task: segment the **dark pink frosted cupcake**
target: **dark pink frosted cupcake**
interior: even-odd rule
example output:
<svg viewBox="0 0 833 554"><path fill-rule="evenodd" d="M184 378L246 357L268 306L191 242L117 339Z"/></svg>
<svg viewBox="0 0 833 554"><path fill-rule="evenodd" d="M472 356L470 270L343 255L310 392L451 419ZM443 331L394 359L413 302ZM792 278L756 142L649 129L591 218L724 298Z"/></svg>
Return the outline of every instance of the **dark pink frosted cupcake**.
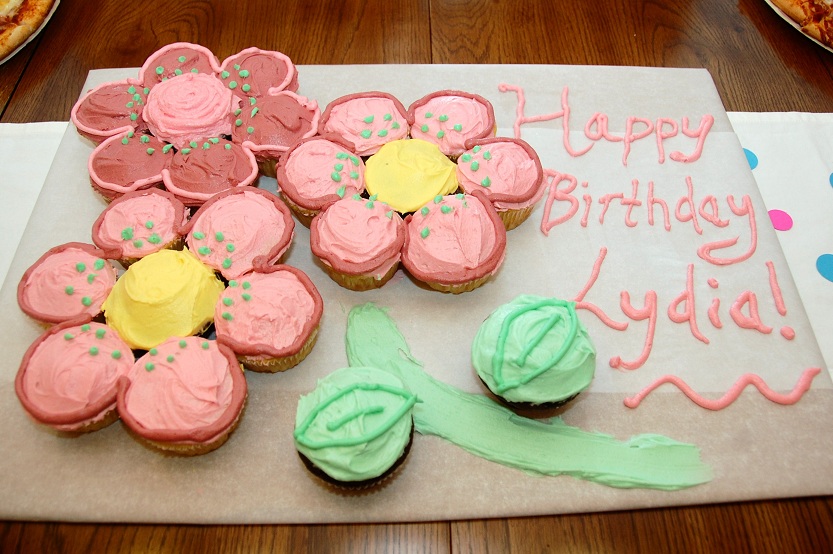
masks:
<svg viewBox="0 0 833 554"><path fill-rule="evenodd" d="M293 237L295 224L290 211L282 201L273 193L251 187L238 187L214 196L194 214L185 230L187 234L186 242L190 251L203 263L221 273L226 280L235 279L251 271L256 266L276 264L289 247Z"/></svg>
<svg viewBox="0 0 833 554"><path fill-rule="evenodd" d="M494 111L490 102L480 95L454 90L442 90L427 95L411 104L408 110L408 120L411 127L410 131L411 137L435 143L446 156L455 159L464 152L466 141L493 136L496 131Z"/></svg>
<svg viewBox="0 0 833 554"><path fill-rule="evenodd" d="M471 291L485 283L499 268L503 262L506 245L506 230L496 212L482 192L476 191L472 194L460 194L439 196L405 219L408 228L401 261L410 274L433 289L444 292L459 293Z"/></svg>
<svg viewBox="0 0 833 554"><path fill-rule="evenodd" d="M478 190L483 192L495 208L508 230L515 228L527 219L544 192L544 174L538 155L529 144L522 140L511 138L488 138L467 141L466 145L467 149L457 160L457 178L463 191L469 193Z"/></svg>
<svg viewBox="0 0 833 554"><path fill-rule="evenodd" d="M400 101L388 93L374 91L347 95L336 99L329 103L322 114L319 129L320 134L335 134L354 145L357 155L364 157L374 154L385 144L391 141L407 138L409 130L406 110Z"/></svg>
<svg viewBox="0 0 833 554"><path fill-rule="evenodd" d="M280 159L277 169L277 177L280 193L301 223L307 227L324 206L346 196L364 192L364 163L348 142L335 135L313 137L299 141Z"/></svg>
<svg viewBox="0 0 833 554"><path fill-rule="evenodd" d="M128 80L102 84L88 91L72 108L70 118L80 134L97 143L115 135L121 135L129 131L140 132L148 129L141 115L150 89L135 80Z"/></svg>
<svg viewBox="0 0 833 554"><path fill-rule="evenodd" d="M17 293L18 303L22 311L37 321L48 325L72 320L81 317L97 317L101 312L101 307L116 281L116 271L110 260L118 257L117 252L101 250L90 244L72 242L54 247L41 256L23 275L18 286Z"/></svg>
<svg viewBox="0 0 833 554"><path fill-rule="evenodd" d="M103 324L92 322L87 318L55 325L37 339L25 353L15 380L15 391L26 412L36 421L64 433L77 434L98 430L119 419L116 409L117 384L119 378L127 374L135 361L130 347L123 342L116 332Z"/></svg>
<svg viewBox="0 0 833 554"><path fill-rule="evenodd" d="M188 219L185 206L170 193L161 189L153 188L126 194L110 203L93 224L92 233L93 242L102 249L119 252L118 261L125 267L145 256L163 249L178 249L182 246L185 226Z"/></svg>
<svg viewBox="0 0 833 554"><path fill-rule="evenodd" d="M280 52L263 50L255 47L251 47L225 59L222 63L219 76L235 94L253 97L261 97L269 94L270 90L286 90L297 93L298 88L298 73L296 67L289 57Z"/></svg>
<svg viewBox="0 0 833 554"><path fill-rule="evenodd" d="M168 167L174 153L171 146L150 135L129 131L125 133L108 138L95 148L88 160L88 167L92 188L108 201L132 191L145 189L162 184L162 170Z"/></svg>

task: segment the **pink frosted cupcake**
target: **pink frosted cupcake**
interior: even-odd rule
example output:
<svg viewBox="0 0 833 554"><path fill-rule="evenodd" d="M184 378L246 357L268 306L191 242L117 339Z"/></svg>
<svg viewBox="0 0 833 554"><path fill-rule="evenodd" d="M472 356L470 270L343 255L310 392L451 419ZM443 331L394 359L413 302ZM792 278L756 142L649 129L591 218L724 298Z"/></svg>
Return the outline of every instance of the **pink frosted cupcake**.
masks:
<svg viewBox="0 0 833 554"><path fill-rule="evenodd" d="M315 286L301 270L285 265L276 265L259 269L236 280L231 280L216 305L214 319L218 343L228 345L247 369L260 372L274 372L283 371L295 366L307 356L315 344L323 311L323 301Z"/></svg>
<svg viewBox="0 0 833 554"><path fill-rule="evenodd" d="M261 97L269 94L269 90L286 90L297 93L298 87L298 73L296 67L289 57L280 52L262 50L252 46L224 60L220 69L220 77L226 85L237 94L253 97Z"/></svg>
<svg viewBox="0 0 833 554"><path fill-rule="evenodd" d="M543 170L538 156L529 144L522 140L510 138L489 138L468 141L466 145L467 149L457 160L457 178L463 191L469 193L478 190L482 191L496 209L507 230L513 229L527 219L544 192L543 182L544 178Z"/></svg>
<svg viewBox="0 0 833 554"><path fill-rule="evenodd" d="M254 153L262 173L272 177L276 175L275 168L278 158L299 140L313 136L317 133L319 123L320 113L317 102L287 90L278 91L272 88L268 94L259 98L250 97L240 109L234 111L232 136L234 142L241 144Z"/></svg>
<svg viewBox="0 0 833 554"><path fill-rule="evenodd" d="M494 111L490 102L481 96L461 91L441 90L427 95L411 104L408 110L408 119L411 137L428 141L437 145L444 154L454 160L466 150L465 141L493 136L496 131Z"/></svg>
<svg viewBox="0 0 833 554"><path fill-rule="evenodd" d="M140 132L148 129L141 115L150 90L136 81L128 81L105 83L88 91L72 108L70 118L80 134L97 143L115 135L122 135L130 131Z"/></svg>
<svg viewBox="0 0 833 554"><path fill-rule="evenodd" d="M294 221L287 206L273 193L251 187L238 187L214 196L195 213L186 228L188 248L201 262L221 273L226 280L235 279L249 272L257 265L270 265L276 263L290 246L294 233Z"/></svg>
<svg viewBox="0 0 833 554"><path fill-rule="evenodd" d="M432 288L443 292L460 293L470 291L485 283L499 268L504 258L506 243L506 230L496 212L482 192L476 191L472 194L456 194L437 198L406 218L407 230L401 261L412 276Z"/></svg>
<svg viewBox="0 0 833 554"><path fill-rule="evenodd" d="M357 194L334 202L313 219L310 231L310 244L312 252L321 262L330 277L340 285L351 290L363 291L381 287L393 276L399 265L406 232L404 223L399 214L385 203L377 201L373 195L369 200Z"/></svg>
<svg viewBox="0 0 833 554"><path fill-rule="evenodd" d="M154 188L129 193L113 201L99 216L92 226L92 241L100 248L119 252L118 260L125 267L145 256L163 249L178 249L182 247L185 226L188 219L184 205L171 194L161 189Z"/></svg>
<svg viewBox="0 0 833 554"><path fill-rule="evenodd" d="M308 227L313 219L324 206L346 196L364 192L364 163L357 155L351 145L336 135L313 137L299 141L281 158L277 168L277 178L281 195L301 223Z"/></svg>
<svg viewBox="0 0 833 554"><path fill-rule="evenodd" d="M200 45L186 42L175 42L167 45L156 51L148 57L139 72L139 82L150 89L161 83L184 74L203 74L207 75L219 73L220 69L219 61L210 50Z"/></svg>
<svg viewBox="0 0 833 554"><path fill-rule="evenodd" d="M239 423L247 397L247 385L242 369L233 352L228 348L213 341L198 337L173 337L147 352L134 363L127 375L119 380L117 405L120 416L131 433L144 444L163 452L185 456L199 455L212 451L224 443Z"/></svg>
<svg viewBox="0 0 833 554"><path fill-rule="evenodd" d="M119 418L116 409L117 383L119 378L127 374L134 362L133 353L114 331L103 324L91 322L87 319L55 325L35 341L25 353L15 380L15 391L26 412L36 421L64 433L77 434L102 429Z"/></svg>
<svg viewBox="0 0 833 554"><path fill-rule="evenodd" d="M400 101L388 93L373 91L346 95L336 99L329 103L322 114L319 129L320 134L336 134L355 146L355 151L359 156L366 157L375 153L385 144L391 141L406 138L409 132L406 110Z"/></svg>
<svg viewBox="0 0 833 554"><path fill-rule="evenodd" d="M89 244L73 242L54 247L41 256L23 275L17 289L18 303L22 311L37 321L48 325L67 321L86 316L92 318L100 315L102 305L116 282L116 271L110 260L118 257L117 252L100 250Z"/></svg>
<svg viewBox="0 0 833 554"><path fill-rule="evenodd" d="M171 146L150 135L129 131L123 134L110 137L97 146L88 159L88 167L92 188L107 201L132 191L162 185L162 170L168 167L174 152Z"/></svg>
<svg viewBox="0 0 833 554"><path fill-rule="evenodd" d="M251 185L255 184L258 177L258 165L253 154L239 145L220 137L212 137L207 139L193 140L186 146L175 153L169 163L162 171L162 179L166 189L175 195L181 202L190 207L199 207L217 193L236 187Z"/></svg>

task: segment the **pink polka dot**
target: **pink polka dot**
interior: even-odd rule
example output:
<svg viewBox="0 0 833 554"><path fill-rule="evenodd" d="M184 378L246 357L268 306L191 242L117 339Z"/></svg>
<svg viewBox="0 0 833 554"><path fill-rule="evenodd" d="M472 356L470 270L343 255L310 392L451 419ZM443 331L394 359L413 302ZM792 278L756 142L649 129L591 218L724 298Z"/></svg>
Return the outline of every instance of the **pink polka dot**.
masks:
<svg viewBox="0 0 833 554"><path fill-rule="evenodd" d="M774 209L768 211L772 225L777 231L787 231L791 229L793 225L793 221L790 215L782 210Z"/></svg>

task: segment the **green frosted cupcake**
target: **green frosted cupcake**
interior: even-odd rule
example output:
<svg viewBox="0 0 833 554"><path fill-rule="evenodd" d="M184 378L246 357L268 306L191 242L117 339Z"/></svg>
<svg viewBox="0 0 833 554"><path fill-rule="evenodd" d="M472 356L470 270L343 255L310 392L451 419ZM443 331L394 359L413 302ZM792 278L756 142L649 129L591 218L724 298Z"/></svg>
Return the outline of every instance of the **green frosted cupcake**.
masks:
<svg viewBox="0 0 833 554"><path fill-rule="evenodd" d="M472 362L479 377L493 393L508 404L551 408L564 404L590 385L595 372L595 349L584 326L578 319L573 302L530 295L522 295L496 309L483 323L476 334L472 347Z"/></svg>
<svg viewBox="0 0 833 554"><path fill-rule="evenodd" d="M413 429L411 410L417 398L407 391L400 380L385 371L369 367L351 367L338 370L321 380L312 392L299 398L294 435L296 448L302 460L310 471L330 484L349 489L365 489L381 483L405 460L412 441Z"/></svg>

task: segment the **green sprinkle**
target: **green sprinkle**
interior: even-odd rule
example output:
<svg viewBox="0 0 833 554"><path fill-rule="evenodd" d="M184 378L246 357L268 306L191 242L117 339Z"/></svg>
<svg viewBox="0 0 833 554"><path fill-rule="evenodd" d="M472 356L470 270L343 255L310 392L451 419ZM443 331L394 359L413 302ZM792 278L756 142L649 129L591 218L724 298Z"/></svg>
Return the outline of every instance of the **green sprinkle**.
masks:
<svg viewBox="0 0 833 554"><path fill-rule="evenodd" d="M97 259L94 263L94 268L95 270L99 270L103 269L105 265L105 261L102 259Z"/></svg>
<svg viewBox="0 0 833 554"><path fill-rule="evenodd" d="M374 117L373 115L369 115L363 119L364 122L369 124L373 122L374 121Z"/></svg>
<svg viewBox="0 0 833 554"><path fill-rule="evenodd" d="M335 171L342 171L344 167L344 165L340 163L336 163L334 167Z"/></svg>
<svg viewBox="0 0 833 554"><path fill-rule="evenodd" d="M149 220L144 223L145 228L146 228L150 230L151 229L154 227L154 224L151 220Z"/></svg>
<svg viewBox="0 0 833 554"><path fill-rule="evenodd" d="M239 74L240 77L245 78L249 77L250 73L248 70L244 69L242 70L240 70L238 74Z"/></svg>
<svg viewBox="0 0 833 554"><path fill-rule="evenodd" d="M104 338L106 334L106 330L102 328L98 328L100 329L97 329L95 334L96 338L101 339L103 339Z"/></svg>
<svg viewBox="0 0 833 554"><path fill-rule="evenodd" d="M250 97L249 102L251 103L249 104L253 106L257 103L257 99L254 97Z"/></svg>
<svg viewBox="0 0 833 554"><path fill-rule="evenodd" d="M433 117L433 113L431 112L426 112L425 115L426 118L430 118Z"/></svg>
<svg viewBox="0 0 833 554"><path fill-rule="evenodd" d="M227 243L226 245L226 249L228 253L234 252L235 248L235 246L231 243Z"/></svg>
<svg viewBox="0 0 833 554"><path fill-rule="evenodd" d="M489 177L488 176L484 178L480 183L482 186L487 188L490 187L491 183L491 181Z"/></svg>
<svg viewBox="0 0 833 554"><path fill-rule="evenodd" d="M392 116L390 113L386 113L383 117L383 118L385 121L389 121L392 120Z"/></svg>
<svg viewBox="0 0 833 554"><path fill-rule="evenodd" d="M421 230L420 234L423 239L428 237L430 233L430 230L426 227Z"/></svg>
<svg viewBox="0 0 833 554"><path fill-rule="evenodd" d="M448 120L448 115L444 114L441 114L438 119L440 122L444 122Z"/></svg>
<svg viewBox="0 0 833 554"><path fill-rule="evenodd" d="M349 158L353 165L358 166L360 162L358 157L354 156L355 155L350 155Z"/></svg>
<svg viewBox="0 0 833 554"><path fill-rule="evenodd" d="M92 305L92 300L90 297L86 296L82 298L82 304L86 307L88 307Z"/></svg>
<svg viewBox="0 0 833 554"><path fill-rule="evenodd" d="M444 214L447 214L451 212L453 208L452 207L447 205L443 205L441 208L441 212Z"/></svg>
<svg viewBox="0 0 833 554"><path fill-rule="evenodd" d="M204 142L202 147L206 150L210 148L211 144L208 142Z"/></svg>
<svg viewBox="0 0 833 554"><path fill-rule="evenodd" d="M69 285L65 287L64 292L68 295L73 295L74 293L74 287L70 285Z"/></svg>
<svg viewBox="0 0 833 554"><path fill-rule="evenodd" d="M89 349L89 354L93 356L95 356L99 354L99 349L96 347L94 346Z"/></svg>
<svg viewBox="0 0 833 554"><path fill-rule="evenodd" d="M164 72L164 67L160 66L157 66L155 69L156 74L158 75L162 75Z"/></svg>
<svg viewBox="0 0 833 554"><path fill-rule="evenodd" d="M193 233L193 237L198 240L202 240L205 238L205 234L202 232L201 232L198 231Z"/></svg>
<svg viewBox="0 0 833 554"><path fill-rule="evenodd" d="M373 209L374 205L374 203L373 201L369 201L364 205L369 209Z"/></svg>
<svg viewBox="0 0 833 554"><path fill-rule="evenodd" d="M189 71L192 73L196 74L198 73L198 69L197 68L193 68Z"/></svg>
<svg viewBox="0 0 833 554"><path fill-rule="evenodd" d="M81 330L84 332L90 331L91 327L89 324L85 324L81 326Z"/></svg>
<svg viewBox="0 0 833 554"><path fill-rule="evenodd" d="M222 318L228 321L231 321L233 318L232 314L228 312L223 312L222 314Z"/></svg>
<svg viewBox="0 0 833 554"><path fill-rule="evenodd" d="M400 128L400 124L398 122L394 121L391 125L391 128L396 130Z"/></svg>
<svg viewBox="0 0 833 554"><path fill-rule="evenodd" d="M465 195L462 193L459 193L455 194L455 196L456 198L461 200L463 199Z"/></svg>
<svg viewBox="0 0 833 554"><path fill-rule="evenodd" d="M211 249L207 246L203 246L198 249L198 253L205 256L210 254L211 253Z"/></svg>
<svg viewBox="0 0 833 554"><path fill-rule="evenodd" d="M257 107L253 107L251 111L251 117L253 117L259 112L259 108Z"/></svg>
<svg viewBox="0 0 833 554"><path fill-rule="evenodd" d="M235 280L230 280L229 282L229 286L232 287L237 287L239 283Z"/></svg>
<svg viewBox="0 0 833 554"><path fill-rule="evenodd" d="M224 79L228 78L230 74L228 71L222 71L221 74L221 78Z"/></svg>
<svg viewBox="0 0 833 554"><path fill-rule="evenodd" d="M234 112L235 117L236 116L238 116L242 113L242 109L241 108L237 108Z"/></svg>
<svg viewBox="0 0 833 554"><path fill-rule="evenodd" d="M146 151L148 155L152 155L155 151L155 149L151 147L149 149L148 147Z"/></svg>
<svg viewBox="0 0 833 554"><path fill-rule="evenodd" d="M121 142L123 145L127 145L129 143L129 139L125 137L125 138L122 139Z"/></svg>
<svg viewBox="0 0 833 554"><path fill-rule="evenodd" d="M230 143L227 143L223 145L226 150L231 150L232 146L232 144Z"/></svg>
<svg viewBox="0 0 833 554"><path fill-rule="evenodd" d="M249 290L251 287L251 283L247 281L244 281L242 285L243 289L245 290Z"/></svg>
<svg viewBox="0 0 833 554"><path fill-rule="evenodd" d="M111 352L111 356L112 358L117 360L121 358L121 353L119 350L115 350Z"/></svg>
<svg viewBox="0 0 833 554"><path fill-rule="evenodd" d="M187 341L183 339L178 342L180 348L185 348L187 345Z"/></svg>
<svg viewBox="0 0 833 554"><path fill-rule="evenodd" d="M131 94L135 94L136 92L136 87L131 85L127 90L128 93Z"/></svg>
<svg viewBox="0 0 833 554"><path fill-rule="evenodd" d="M243 84L241 88L243 92L249 92L251 89L251 85L247 83L245 84Z"/></svg>
<svg viewBox="0 0 833 554"><path fill-rule="evenodd" d="M445 135L445 131L441 130L437 132L436 136L438 139L442 139Z"/></svg>
<svg viewBox="0 0 833 554"><path fill-rule="evenodd" d="M220 242L224 241L225 238L223 233L221 231L217 231L215 234L215 239Z"/></svg>
<svg viewBox="0 0 833 554"><path fill-rule="evenodd" d="M372 131L368 130L363 130L360 134L361 137L367 139L371 137L372 135Z"/></svg>
<svg viewBox="0 0 833 554"><path fill-rule="evenodd" d="M224 305L229 306L233 305L233 301L231 298L227 297L224 297L222 301Z"/></svg>
<svg viewBox="0 0 833 554"><path fill-rule="evenodd" d="M138 118L138 114L135 113L131 113L129 117L130 117L131 121L136 121Z"/></svg>
<svg viewBox="0 0 833 554"><path fill-rule="evenodd" d="M143 135L140 137L140 141L145 144L150 142L150 137L146 135Z"/></svg>
<svg viewBox="0 0 833 554"><path fill-rule="evenodd" d="M180 63L184 63L186 61L186 57L183 55L178 58L178 60Z"/></svg>
<svg viewBox="0 0 833 554"><path fill-rule="evenodd" d="M166 359L168 363L173 363L175 359L174 355L168 355Z"/></svg>
<svg viewBox="0 0 833 554"><path fill-rule="evenodd" d="M241 296L242 299L247 302L251 300L251 295L247 293L242 293Z"/></svg>
<svg viewBox="0 0 833 554"><path fill-rule="evenodd" d="M126 103L125 107L129 109L134 107L134 102L131 101Z"/></svg>
<svg viewBox="0 0 833 554"><path fill-rule="evenodd" d="M92 284L95 279L96 275L97 274L91 273L87 275L87 282L90 284Z"/></svg>
<svg viewBox="0 0 833 554"><path fill-rule="evenodd" d="M158 354L158 350L156 348L152 348L149 350L149 354L153 356L157 355Z"/></svg>
<svg viewBox="0 0 833 554"><path fill-rule="evenodd" d="M471 154L464 154L459 158L465 162L470 162L471 160Z"/></svg>
<svg viewBox="0 0 833 554"><path fill-rule="evenodd" d="M435 196L433 201L434 201L435 204L439 204L443 199L442 195L439 195Z"/></svg>
<svg viewBox="0 0 833 554"><path fill-rule="evenodd" d="M210 346L208 341L203 341L201 344L201 348L206 349L206 351L209 347Z"/></svg>
<svg viewBox="0 0 833 554"><path fill-rule="evenodd" d="M331 173L331 179L337 183L341 181L341 175L336 171L335 171Z"/></svg>
<svg viewBox="0 0 833 554"><path fill-rule="evenodd" d="M247 127L247 131L250 135L251 134L254 132L254 127L250 126Z"/></svg>
<svg viewBox="0 0 833 554"><path fill-rule="evenodd" d="M479 162L475 160L475 161L472 162L470 166L472 171L477 171L479 168Z"/></svg>
<svg viewBox="0 0 833 554"><path fill-rule="evenodd" d="M198 147L198 143L195 141L191 141L189 144L190 147L192 148L196 148Z"/></svg>
<svg viewBox="0 0 833 554"><path fill-rule="evenodd" d="M455 124L453 127L454 130L458 132L461 132L462 130L462 125L460 124Z"/></svg>
<svg viewBox="0 0 833 554"><path fill-rule="evenodd" d="M83 273L86 269L86 264L82 263L84 262L80 262L75 265L76 270L80 273Z"/></svg>
<svg viewBox="0 0 833 554"><path fill-rule="evenodd" d="M239 118L235 120L235 126L237 127L241 126L243 122L241 118L240 120Z"/></svg>
<svg viewBox="0 0 833 554"><path fill-rule="evenodd" d="M359 177L359 173L355 171L351 171L349 174L350 178L354 180L358 179Z"/></svg>
<svg viewBox="0 0 833 554"><path fill-rule="evenodd" d="M162 151L162 152L166 154L174 147L170 144L165 144L167 145L163 146Z"/></svg>
<svg viewBox="0 0 833 554"><path fill-rule="evenodd" d="M425 133L426 133L429 131L429 127L427 124L423 124L420 128L421 131Z"/></svg>
<svg viewBox="0 0 833 554"><path fill-rule="evenodd" d="M144 87L143 89L143 93L146 95L148 95L150 91L150 88L148 87Z"/></svg>
<svg viewBox="0 0 833 554"><path fill-rule="evenodd" d="M428 207L427 206L423 206L420 211L421 215L426 216L430 211Z"/></svg>
<svg viewBox="0 0 833 554"><path fill-rule="evenodd" d="M154 364L151 362L147 362L144 367L145 367L146 371L153 371L155 368L155 364Z"/></svg>
<svg viewBox="0 0 833 554"><path fill-rule="evenodd" d="M156 244L160 244L162 240L160 236L158 234L154 233L153 233L147 239L149 243L156 245Z"/></svg>
<svg viewBox="0 0 833 554"><path fill-rule="evenodd" d="M385 215L388 219L392 219L393 214L393 210L390 210L386 212Z"/></svg>
<svg viewBox="0 0 833 554"><path fill-rule="evenodd" d="M176 76L182 75L182 73L183 73L181 69L177 68L174 72Z"/></svg>
<svg viewBox="0 0 833 554"><path fill-rule="evenodd" d="M475 153L478 153L481 149L481 147L482 146L478 145L471 150Z"/></svg>
<svg viewBox="0 0 833 554"><path fill-rule="evenodd" d="M182 154L185 155L189 154L191 151L191 149L186 147L181 150Z"/></svg>
<svg viewBox="0 0 833 554"><path fill-rule="evenodd" d="M382 137L383 137L387 136L388 132L388 131L384 129L380 129L382 130L378 131L377 136Z"/></svg>
<svg viewBox="0 0 833 554"><path fill-rule="evenodd" d="M229 258L225 258L222 263L222 267L225 269L229 269L230 268L232 264L232 260Z"/></svg>
<svg viewBox="0 0 833 554"><path fill-rule="evenodd" d="M484 152L483 157L485 160L489 160L491 159L491 155L489 151L485 151L487 152Z"/></svg>
<svg viewBox="0 0 833 554"><path fill-rule="evenodd" d="M71 333L65 333L62 337L66 340L70 340L74 339L74 335Z"/></svg>
<svg viewBox="0 0 833 554"><path fill-rule="evenodd" d="M348 158L348 154L345 152L338 152L335 156L337 159L342 160L346 159Z"/></svg>
<svg viewBox="0 0 833 554"><path fill-rule="evenodd" d="M240 70L241 68L242 67L238 64L234 64L233 67L236 70Z"/></svg>
<svg viewBox="0 0 833 554"><path fill-rule="evenodd" d="M343 198L346 192L346 187L343 185L337 189L336 194L341 198Z"/></svg>
<svg viewBox="0 0 833 554"><path fill-rule="evenodd" d="M220 140L218 137L211 137L213 138L209 138L209 142L212 144L218 144Z"/></svg>

